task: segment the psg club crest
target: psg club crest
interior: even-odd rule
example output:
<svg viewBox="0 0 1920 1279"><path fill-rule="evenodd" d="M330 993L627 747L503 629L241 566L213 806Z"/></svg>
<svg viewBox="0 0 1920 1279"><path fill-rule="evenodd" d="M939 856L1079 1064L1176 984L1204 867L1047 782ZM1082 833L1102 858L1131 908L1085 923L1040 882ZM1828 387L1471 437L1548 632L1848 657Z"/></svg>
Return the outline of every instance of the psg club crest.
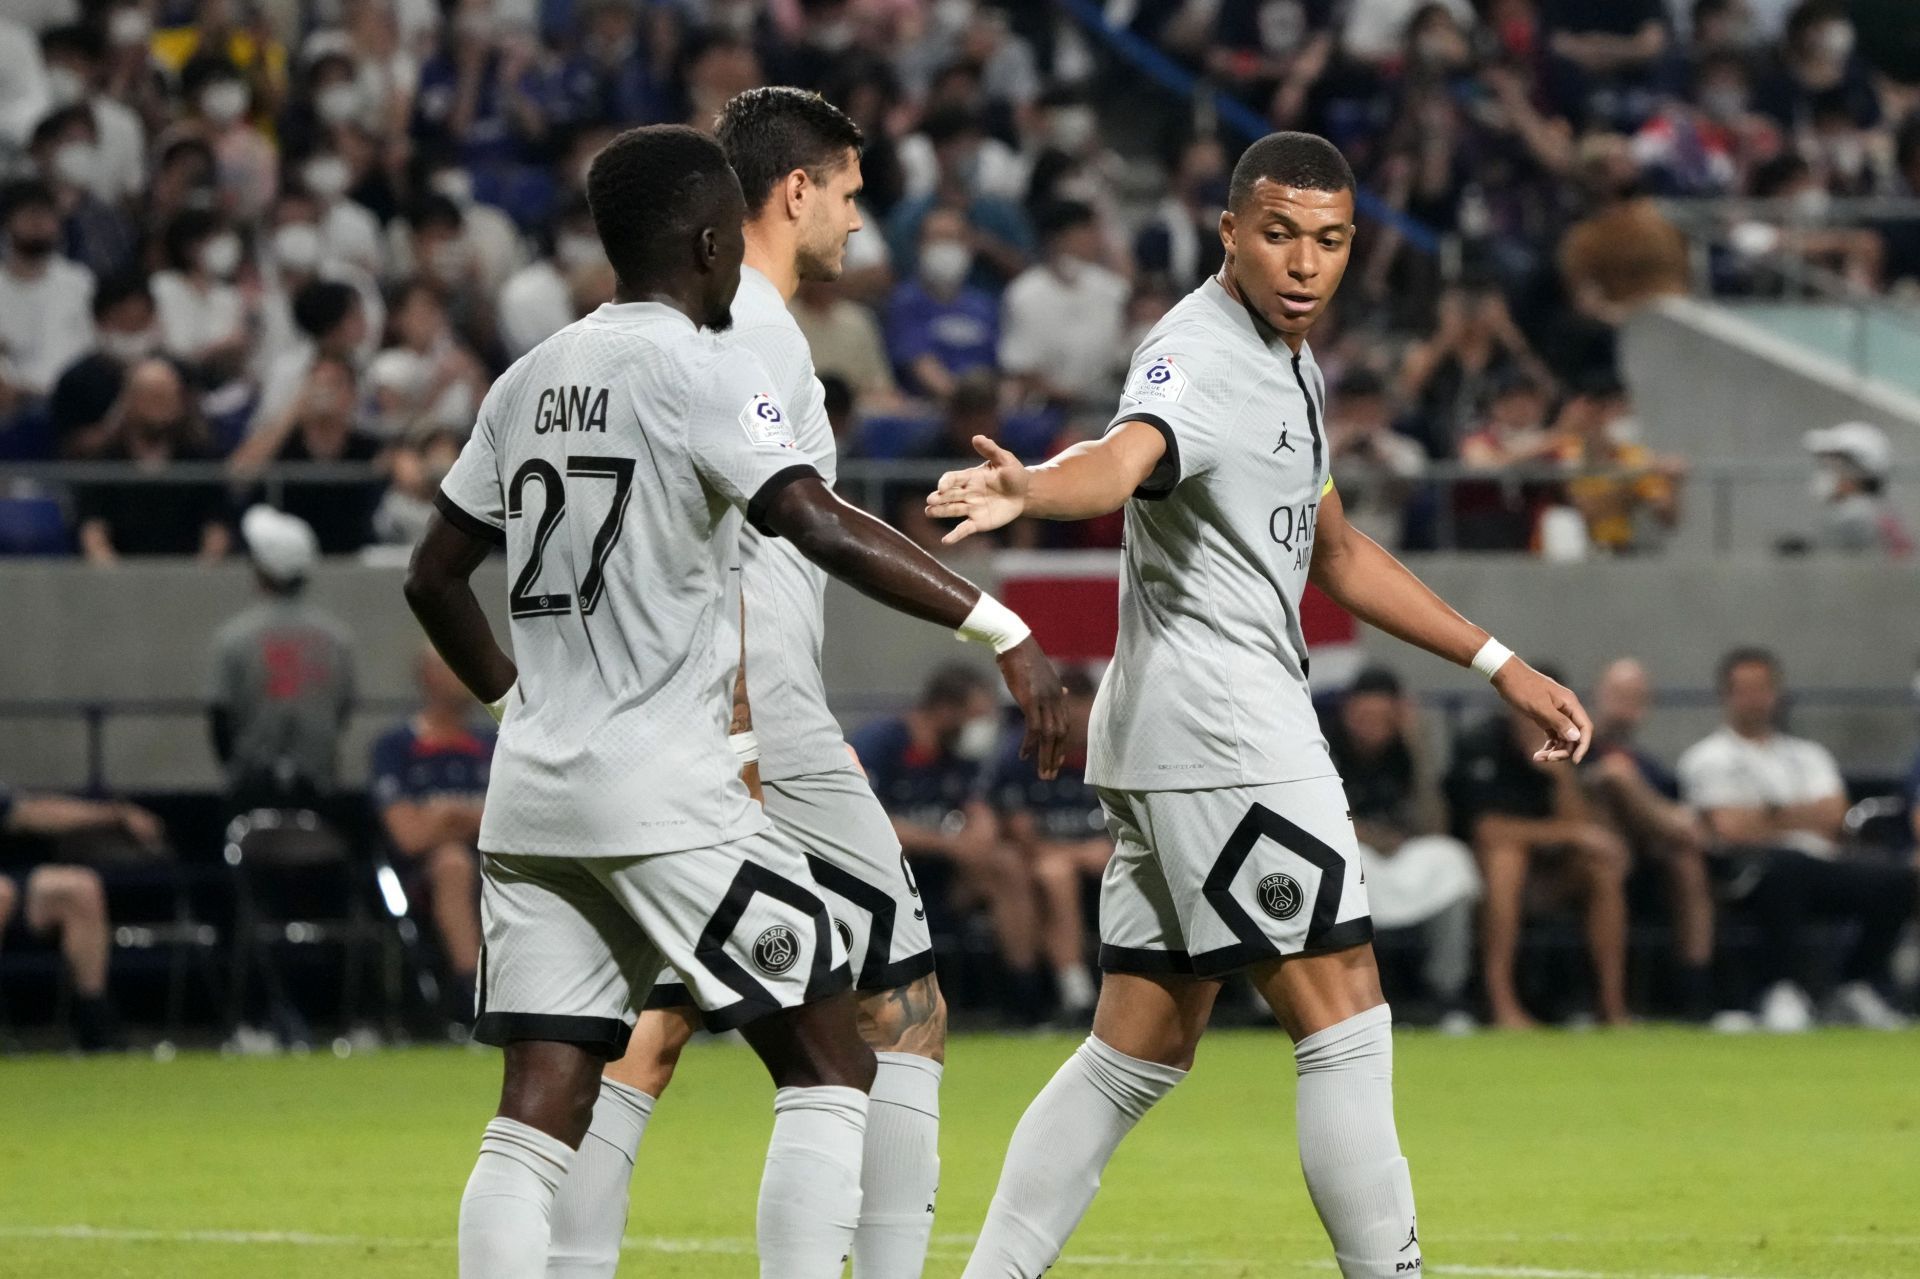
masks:
<svg viewBox="0 0 1920 1279"><path fill-rule="evenodd" d="M750 399L740 413L739 420L751 442L757 445L792 449L798 446L791 423L777 402L766 393L757 393Z"/></svg>
<svg viewBox="0 0 1920 1279"><path fill-rule="evenodd" d="M1275 873L1262 878L1257 887L1258 900L1262 910L1273 919L1284 922L1292 919L1299 913L1303 899L1303 892L1297 881L1285 873Z"/></svg>
<svg viewBox="0 0 1920 1279"><path fill-rule="evenodd" d="M800 949L798 940L793 930L785 925L776 924L763 931L753 943L752 956L757 967L770 976L782 976L791 970L798 961Z"/></svg>

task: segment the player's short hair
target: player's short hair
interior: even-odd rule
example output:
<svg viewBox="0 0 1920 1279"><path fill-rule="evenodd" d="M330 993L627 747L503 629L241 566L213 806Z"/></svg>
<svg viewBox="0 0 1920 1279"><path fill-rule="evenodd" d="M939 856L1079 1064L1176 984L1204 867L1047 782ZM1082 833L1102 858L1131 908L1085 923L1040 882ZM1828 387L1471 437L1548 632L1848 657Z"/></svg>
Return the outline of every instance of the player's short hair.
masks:
<svg viewBox="0 0 1920 1279"><path fill-rule="evenodd" d="M297 291L291 302L292 316L299 330L317 340L332 331L347 318L359 303L359 293L350 285L332 280L313 280Z"/></svg>
<svg viewBox="0 0 1920 1279"><path fill-rule="evenodd" d="M1062 688L1068 696L1090 698L1096 695L1098 684L1090 670L1083 666L1067 666L1058 672Z"/></svg>
<svg viewBox="0 0 1920 1279"><path fill-rule="evenodd" d="M975 667L954 663L939 668L930 675L923 687L918 703L922 709L963 708L976 694L988 687L985 678Z"/></svg>
<svg viewBox="0 0 1920 1279"><path fill-rule="evenodd" d="M1727 651L1719 660L1716 670L1716 683L1722 693L1727 692L1733 672L1742 666L1759 664L1766 666L1777 683L1782 675L1782 667L1776 654L1771 649L1755 645L1742 645Z"/></svg>
<svg viewBox="0 0 1920 1279"><path fill-rule="evenodd" d="M838 169L850 149L857 158L865 147L864 133L852 119L817 93L790 86L764 86L743 91L728 101L720 113L716 137L741 184L749 215L756 214L766 203L776 185L796 170L804 170L816 184Z"/></svg>
<svg viewBox="0 0 1920 1279"><path fill-rule="evenodd" d="M1404 694L1404 687L1398 675L1392 669L1382 666L1374 665L1363 668L1355 677L1347 689L1347 697L1369 695L1399 698Z"/></svg>
<svg viewBox="0 0 1920 1279"><path fill-rule="evenodd" d="M618 278L630 287L650 277L664 264L670 246L721 214L725 197L739 186L720 143L694 129L680 125L654 125L631 129L618 135L592 160L586 190L596 229Z"/></svg>
<svg viewBox="0 0 1920 1279"><path fill-rule="evenodd" d="M1248 147L1236 162L1230 182L1228 208L1236 211L1242 208L1259 181L1265 179L1286 187L1329 192L1353 190L1356 184L1352 168L1337 147L1321 136L1305 132L1285 131L1268 134Z"/></svg>

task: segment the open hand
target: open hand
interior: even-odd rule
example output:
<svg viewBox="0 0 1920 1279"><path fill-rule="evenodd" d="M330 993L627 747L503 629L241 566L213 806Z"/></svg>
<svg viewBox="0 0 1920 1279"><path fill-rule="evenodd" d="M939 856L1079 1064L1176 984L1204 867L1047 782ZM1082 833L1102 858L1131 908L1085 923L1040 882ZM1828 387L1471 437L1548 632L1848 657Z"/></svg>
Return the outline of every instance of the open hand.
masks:
<svg viewBox="0 0 1920 1279"><path fill-rule="evenodd" d="M925 512L930 518L962 520L960 524L942 538L942 545L952 545L975 533L1004 527L1024 511L1029 479L1027 468L1014 456L985 435L976 435L971 442L985 462L967 470L948 472L942 476L937 487L927 500Z"/></svg>
<svg viewBox="0 0 1920 1279"><path fill-rule="evenodd" d="M1493 687L1506 702L1527 716L1548 733L1547 742L1533 755L1535 760L1543 762L1570 760L1577 763L1584 758L1591 745L1593 734L1591 720L1574 692L1536 671L1517 656L1507 659L1493 678Z"/></svg>

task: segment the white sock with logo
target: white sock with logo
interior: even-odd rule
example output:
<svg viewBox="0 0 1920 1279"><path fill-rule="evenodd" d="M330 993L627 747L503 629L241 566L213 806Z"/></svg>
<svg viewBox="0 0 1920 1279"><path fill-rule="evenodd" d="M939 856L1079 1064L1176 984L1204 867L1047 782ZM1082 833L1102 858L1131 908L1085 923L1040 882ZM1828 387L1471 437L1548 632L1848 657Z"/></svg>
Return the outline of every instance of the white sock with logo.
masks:
<svg viewBox="0 0 1920 1279"><path fill-rule="evenodd" d="M461 1201L458 1232L459 1273L463 1279L542 1279L546 1271L550 1214L556 1188L566 1174L574 1152L558 1138L515 1120L497 1116L485 1128L480 1152Z"/></svg>
<svg viewBox="0 0 1920 1279"><path fill-rule="evenodd" d="M775 1117L759 1199L757 1237L762 1279L839 1279L860 1218L863 1149L869 1102L867 1092L843 1086L783 1087L775 1094Z"/></svg>
<svg viewBox="0 0 1920 1279"><path fill-rule="evenodd" d="M876 1052L877 1068L870 1095L862 1176L862 1200L859 1223L853 1242L854 1279L920 1279L933 1223L939 1175L939 1090L944 1067L940 1063L914 1053Z"/></svg>
<svg viewBox="0 0 1920 1279"><path fill-rule="evenodd" d="M1349 1279L1419 1275L1422 1262L1409 1167L1400 1150L1393 1116L1391 1014L1383 1004L1302 1039L1294 1048L1298 1073L1297 1126L1301 1162L1312 1200L1332 1243L1341 1274Z"/></svg>
<svg viewBox="0 0 1920 1279"><path fill-rule="evenodd" d="M645 1092L603 1077L592 1121L567 1175L557 1191L552 1210L547 1279L611 1279L616 1270L629 1212L631 1178L639 1146L656 1099Z"/></svg>
<svg viewBox="0 0 1920 1279"><path fill-rule="evenodd" d="M1104 1169L1127 1132L1188 1073L1176 1068L1133 1058L1089 1035L1036 1098L1015 1128L994 1198L963 1279L1033 1279L1051 1266L1092 1202Z"/></svg>

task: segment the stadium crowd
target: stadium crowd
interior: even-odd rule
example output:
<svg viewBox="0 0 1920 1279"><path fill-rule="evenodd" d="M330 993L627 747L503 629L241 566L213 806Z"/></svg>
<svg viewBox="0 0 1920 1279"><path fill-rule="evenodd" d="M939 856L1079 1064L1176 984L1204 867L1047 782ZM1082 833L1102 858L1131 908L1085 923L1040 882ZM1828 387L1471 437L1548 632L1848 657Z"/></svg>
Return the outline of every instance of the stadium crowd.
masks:
<svg viewBox="0 0 1920 1279"><path fill-rule="evenodd" d="M1237 141L1231 122L1148 89L1061 6L946 0L21 0L0 19L0 459L102 461L126 469L65 487L19 482L0 495L0 549L119 555L231 553L234 516L260 494L312 523L327 554L411 541L493 375L539 340L611 296L611 276L584 205L584 163L621 126L665 119L708 126L728 95L762 81L816 86L866 130L864 217L847 278L796 299L849 459L950 461L982 433L1031 458L1102 428L1130 350L1168 305L1219 265L1215 225ZM1333 454L1350 504L1390 544L1515 550L1576 544L1614 553L1656 549L1683 514L1686 464L1643 435L1613 365L1613 329L1641 301L1689 288L1689 242L1651 196L1771 196L1708 256L1718 287L1767 292L1788 257L1829 265L1865 289L1920 278L1920 222L1830 220L1833 197L1920 193L1920 97L1864 60L1844 6L1825 0L1611 0L1125 0L1106 13L1273 126L1311 128L1338 142L1374 193L1348 297L1315 345L1333 386ZM1871 537L1814 536L1812 546L1901 552L1909 542L1884 514L1885 448L1828 454ZM916 485L851 490L923 538ZM1110 525L1008 532L1020 544L1112 544ZM1456 487L1420 482L1436 461L1467 470Z"/></svg>

